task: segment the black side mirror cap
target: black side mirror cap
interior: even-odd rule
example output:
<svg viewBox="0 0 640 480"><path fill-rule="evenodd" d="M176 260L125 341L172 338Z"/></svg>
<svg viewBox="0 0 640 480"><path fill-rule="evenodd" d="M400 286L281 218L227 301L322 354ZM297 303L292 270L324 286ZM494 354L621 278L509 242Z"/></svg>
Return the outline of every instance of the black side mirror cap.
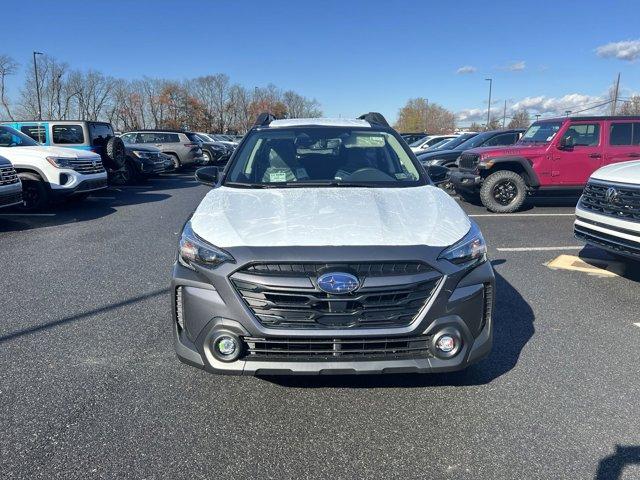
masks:
<svg viewBox="0 0 640 480"><path fill-rule="evenodd" d="M446 182L449 178L450 174L450 170L446 167L438 165L432 165L427 167L427 171L428 175L434 184L438 184Z"/></svg>
<svg viewBox="0 0 640 480"><path fill-rule="evenodd" d="M219 173L218 167L212 166L198 168L195 173L195 177L198 182L202 184L210 186L214 186L218 183Z"/></svg>

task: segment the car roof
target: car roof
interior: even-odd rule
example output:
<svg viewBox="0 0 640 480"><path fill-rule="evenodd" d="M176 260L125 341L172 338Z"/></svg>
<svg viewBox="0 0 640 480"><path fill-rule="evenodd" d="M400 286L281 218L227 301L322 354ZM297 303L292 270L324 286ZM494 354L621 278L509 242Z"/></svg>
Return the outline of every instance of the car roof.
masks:
<svg viewBox="0 0 640 480"><path fill-rule="evenodd" d="M537 120L536 123L550 122L579 121L586 121L609 120L627 120L640 121L640 116L607 116L580 116L558 117Z"/></svg>
<svg viewBox="0 0 640 480"><path fill-rule="evenodd" d="M300 127L301 126L321 126L344 127L352 127L371 128L371 124L364 120L356 119L334 118L294 118L292 119L288 119L274 120L269 123L269 128Z"/></svg>

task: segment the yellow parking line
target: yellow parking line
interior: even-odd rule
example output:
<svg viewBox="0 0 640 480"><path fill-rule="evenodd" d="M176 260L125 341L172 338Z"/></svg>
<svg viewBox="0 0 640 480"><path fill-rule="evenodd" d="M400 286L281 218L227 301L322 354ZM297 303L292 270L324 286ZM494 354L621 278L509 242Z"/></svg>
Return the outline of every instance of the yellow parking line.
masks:
<svg viewBox="0 0 640 480"><path fill-rule="evenodd" d="M622 275L624 271L624 265L619 262L603 259L589 258L585 257L581 258L576 256L568 255L561 255L545 264L548 268L582 272L591 275L606 277L616 277Z"/></svg>

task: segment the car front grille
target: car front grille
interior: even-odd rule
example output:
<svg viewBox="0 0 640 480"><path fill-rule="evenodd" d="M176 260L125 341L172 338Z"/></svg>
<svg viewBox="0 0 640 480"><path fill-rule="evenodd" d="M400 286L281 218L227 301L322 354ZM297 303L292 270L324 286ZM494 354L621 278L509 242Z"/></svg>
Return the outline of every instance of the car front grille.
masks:
<svg viewBox="0 0 640 480"><path fill-rule="evenodd" d="M479 160L479 155L471 153L463 153L459 159L459 168L464 169L470 169L475 170L478 164Z"/></svg>
<svg viewBox="0 0 640 480"><path fill-rule="evenodd" d="M101 173L105 171L102 161L98 159L78 158L69 161L71 168L79 173L84 174L92 174Z"/></svg>
<svg viewBox="0 0 640 480"><path fill-rule="evenodd" d="M636 256L640 257L640 242L635 241L622 237L613 235L581 225L576 224L574 228L574 233L575 237L588 243L602 247L609 250L623 254Z"/></svg>
<svg viewBox="0 0 640 480"><path fill-rule="evenodd" d="M430 336L423 335L412 337L322 338L312 337L267 338L247 337L243 338L247 348L245 355L245 360L289 361L302 360L329 361L350 360L379 360L417 358L426 358L431 356L429 349Z"/></svg>
<svg viewBox="0 0 640 480"><path fill-rule="evenodd" d="M233 274L231 280L236 290L260 323L265 326L276 328L302 328L321 329L402 327L411 324L434 293L442 277L440 273L427 266L419 266L411 262L413 266L407 267L410 273L405 278L406 283L401 282L398 273L388 273L384 277L380 271L394 272L391 266L380 267L380 263L364 264L348 264L357 267L349 270L347 265L299 264L269 264L251 265ZM384 285L386 276L390 277L388 286L362 287L350 294L332 294L321 291L314 282L319 273L328 268L335 271L368 272L372 274L357 274L362 286L368 276L377 277L377 285ZM428 272L417 274L410 272L424 269ZM403 268L409 264L394 264Z"/></svg>
<svg viewBox="0 0 640 480"><path fill-rule="evenodd" d="M252 264L245 268L245 272L269 275L279 275L318 276L322 272L330 268L338 268L347 269L354 272L356 276L385 276L406 275L430 272L434 271L432 267L422 262L413 261L415 262L384 262L362 263L352 263L343 265L335 266L331 264L319 263L268 263Z"/></svg>
<svg viewBox="0 0 640 480"><path fill-rule="evenodd" d="M0 167L0 186L14 184L19 182L19 178L15 170L12 166L7 166L3 167Z"/></svg>
<svg viewBox="0 0 640 480"><path fill-rule="evenodd" d="M589 182L585 188L580 201L580 206L582 209L609 216L634 221L640 221L640 186L624 186L617 184L607 184L603 183Z"/></svg>
<svg viewBox="0 0 640 480"><path fill-rule="evenodd" d="M108 183L106 179L98 179L96 180L88 180L84 181L80 184L76 190L77 193L84 192L101 189L107 187Z"/></svg>

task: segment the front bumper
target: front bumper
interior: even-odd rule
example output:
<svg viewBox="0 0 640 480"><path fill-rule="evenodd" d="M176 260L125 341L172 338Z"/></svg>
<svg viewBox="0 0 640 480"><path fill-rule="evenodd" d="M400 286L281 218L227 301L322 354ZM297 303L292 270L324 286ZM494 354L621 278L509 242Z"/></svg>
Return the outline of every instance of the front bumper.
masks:
<svg viewBox="0 0 640 480"><path fill-rule="evenodd" d="M476 172L470 171L459 171L452 171L450 175L450 180L454 187L458 189L469 190L478 190L484 179Z"/></svg>
<svg viewBox="0 0 640 480"><path fill-rule="evenodd" d="M293 374L364 374L409 372L420 373L453 371L463 369L487 355L492 347L493 325L491 314L493 307L494 277L491 265L487 262L468 271L462 271L442 260L444 265L442 281L430 299L408 326L377 328L326 328L316 329L268 327L261 323L244 303L228 279L238 265L224 265L212 272L195 272L177 263L174 265L171 292L174 342L178 358L185 363L215 373L242 375ZM295 344L306 342L372 342L376 340L391 342L404 339L426 339L430 350L412 354L401 354L387 350L384 355L363 353L357 356L340 353L307 357L303 355L263 357L252 355L251 346L255 340L262 342L285 340ZM223 362L214 356L212 348L213 337L222 332L232 333L244 343L246 353L234 362ZM439 358L429 342L438 331L453 327L461 336L462 346L458 354L448 359Z"/></svg>
<svg viewBox="0 0 640 480"><path fill-rule="evenodd" d="M22 203L22 185L20 181L15 183L3 186L0 186L0 208L7 207L20 204Z"/></svg>
<svg viewBox="0 0 640 480"><path fill-rule="evenodd" d="M600 214L584 209L578 204L576 211L576 218L574 224L574 237L589 244L598 247L613 253L636 259L640 259L640 223L635 221L631 221Z"/></svg>
<svg viewBox="0 0 640 480"><path fill-rule="evenodd" d="M71 170L60 170L60 178L66 180L64 183L50 184L50 192L53 198L64 198L71 195L90 192L100 190L108 187L108 177L106 172L89 175L83 175Z"/></svg>

